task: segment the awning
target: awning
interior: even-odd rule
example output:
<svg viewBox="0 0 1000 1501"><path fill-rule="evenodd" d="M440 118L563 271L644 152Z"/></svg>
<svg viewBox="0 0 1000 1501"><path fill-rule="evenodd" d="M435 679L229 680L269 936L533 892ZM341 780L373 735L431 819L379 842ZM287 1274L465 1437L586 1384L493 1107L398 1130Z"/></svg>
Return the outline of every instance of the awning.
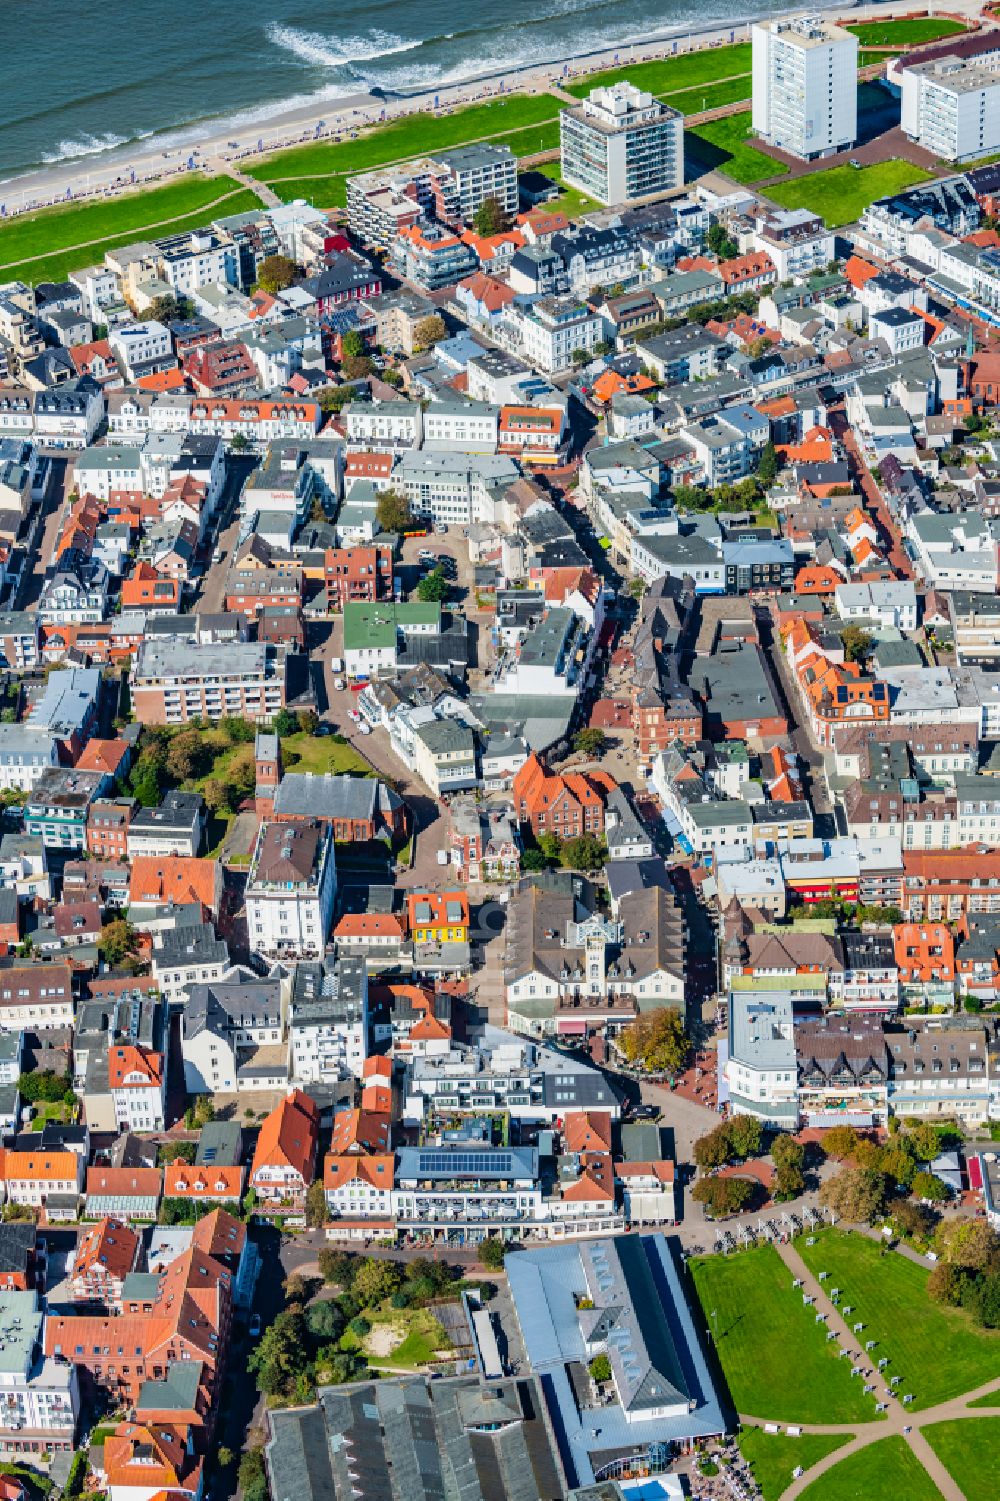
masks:
<svg viewBox="0 0 1000 1501"><path fill-rule="evenodd" d="M807 1117L807 1125L811 1128L823 1128L846 1125L861 1129L871 1129L874 1124L874 1119L871 1113L839 1111L828 1111L811 1114Z"/></svg>
<svg viewBox="0 0 1000 1501"><path fill-rule="evenodd" d="M983 1184L982 1166L981 1159L977 1154L969 1157L967 1161L969 1182L971 1188L975 1190L982 1190Z"/></svg>
<svg viewBox="0 0 1000 1501"><path fill-rule="evenodd" d="M587 1021L584 1019L579 1020L575 1019L557 1019L557 1034L564 1035L578 1035L582 1036L586 1034L587 1026Z"/></svg>

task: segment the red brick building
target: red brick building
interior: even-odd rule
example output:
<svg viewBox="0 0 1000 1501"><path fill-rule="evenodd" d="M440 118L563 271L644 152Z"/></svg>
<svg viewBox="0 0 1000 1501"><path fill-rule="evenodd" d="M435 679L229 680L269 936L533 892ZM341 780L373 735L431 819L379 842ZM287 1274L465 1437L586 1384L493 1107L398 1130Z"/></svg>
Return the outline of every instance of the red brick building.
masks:
<svg viewBox="0 0 1000 1501"><path fill-rule="evenodd" d="M555 833L563 838L576 837L585 833L600 834L604 831L605 799L617 784L605 772L555 774L548 771L537 755L532 754L518 772L513 783L514 808L519 823L528 824L536 838L543 833Z"/></svg>
<svg viewBox="0 0 1000 1501"><path fill-rule="evenodd" d="M363 601L367 602L392 597L393 571L391 548L384 546L329 548L325 550L324 567L328 609L343 610L346 602Z"/></svg>

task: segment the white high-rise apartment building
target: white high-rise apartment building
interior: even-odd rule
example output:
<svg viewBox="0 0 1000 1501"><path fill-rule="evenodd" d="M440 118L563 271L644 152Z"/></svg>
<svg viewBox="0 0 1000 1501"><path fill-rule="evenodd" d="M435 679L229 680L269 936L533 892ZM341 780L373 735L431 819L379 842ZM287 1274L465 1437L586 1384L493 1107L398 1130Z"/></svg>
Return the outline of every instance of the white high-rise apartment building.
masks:
<svg viewBox="0 0 1000 1501"><path fill-rule="evenodd" d="M683 115L624 80L609 87L594 89L582 104L560 111L561 164L564 181L606 204L622 203L679 188L684 180Z"/></svg>
<svg viewBox="0 0 1000 1501"><path fill-rule="evenodd" d="M857 136L857 86L858 40L854 35L822 18L805 16L756 23L752 29L752 123L754 132L767 142L805 160L834 154L853 145Z"/></svg>
<svg viewBox="0 0 1000 1501"><path fill-rule="evenodd" d="M940 58L902 69L901 125L906 135L937 156L952 162L969 161L1000 149L1000 57L996 53L994 67L979 61L966 62L957 57Z"/></svg>

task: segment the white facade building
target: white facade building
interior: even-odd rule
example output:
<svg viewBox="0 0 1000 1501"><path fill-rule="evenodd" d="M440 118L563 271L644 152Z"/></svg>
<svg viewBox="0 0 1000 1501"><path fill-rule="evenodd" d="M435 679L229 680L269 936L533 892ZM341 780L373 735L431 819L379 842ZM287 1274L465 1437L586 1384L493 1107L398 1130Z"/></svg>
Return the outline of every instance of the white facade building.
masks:
<svg viewBox="0 0 1000 1501"><path fill-rule="evenodd" d="M593 89L586 101L560 112L561 162L564 181L606 204L621 203L682 187L684 178L683 115L625 80L608 87Z"/></svg>
<svg viewBox="0 0 1000 1501"><path fill-rule="evenodd" d="M158 362L172 358L172 342L169 330L155 319L127 324L111 333L109 341L125 372L127 379L134 380Z"/></svg>
<svg viewBox="0 0 1000 1501"><path fill-rule="evenodd" d="M752 129L771 144L805 160L830 155L853 145L857 137L857 87L858 41L853 34L821 17L804 16L759 22L752 27Z"/></svg>
<svg viewBox="0 0 1000 1501"><path fill-rule="evenodd" d="M981 59L963 60L957 57L943 57L902 69L901 75L901 123L904 133L934 155L951 162L969 161L1000 149L1000 73L984 65Z"/></svg>
<svg viewBox="0 0 1000 1501"><path fill-rule="evenodd" d="M250 946L256 952L272 957L320 958L323 954L330 928L336 887L336 866L332 829L326 823L281 824L264 822L259 832L252 860L246 892L247 923Z"/></svg>

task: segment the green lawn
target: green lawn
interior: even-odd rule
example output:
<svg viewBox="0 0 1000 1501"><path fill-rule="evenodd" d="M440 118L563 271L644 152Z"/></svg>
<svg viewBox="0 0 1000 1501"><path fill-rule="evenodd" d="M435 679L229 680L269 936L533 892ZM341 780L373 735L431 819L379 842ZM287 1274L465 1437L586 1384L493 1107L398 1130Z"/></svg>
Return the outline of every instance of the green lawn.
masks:
<svg viewBox="0 0 1000 1501"><path fill-rule="evenodd" d="M706 123L686 133L686 148L689 158L702 170L717 169L740 183L749 184L785 173L787 169L783 164L746 142L752 130L750 111Z"/></svg>
<svg viewBox="0 0 1000 1501"><path fill-rule="evenodd" d="M856 35L863 44L874 46L904 46L923 43L965 32L967 28L962 22L941 17L922 18L861 22L848 25L846 29Z"/></svg>
<svg viewBox="0 0 1000 1501"><path fill-rule="evenodd" d="M1000 1417L986 1417L945 1422L930 1425L922 1430L923 1435L964 1494L966 1501L995 1501L999 1489L997 1465L1000 1454Z"/></svg>
<svg viewBox="0 0 1000 1501"><path fill-rule="evenodd" d="M771 1421L801 1423L867 1422L875 1417L873 1401L863 1395L860 1383L850 1377L849 1366L835 1354L836 1341L826 1342L824 1329L791 1286L792 1278L772 1246L764 1246L729 1256L715 1255L689 1262L702 1308L704 1327L717 1333L717 1351L736 1410Z"/></svg>
<svg viewBox="0 0 1000 1501"><path fill-rule="evenodd" d="M781 1434L768 1434L762 1428L750 1427L742 1430L739 1441L740 1449L751 1467L764 1501L778 1501L784 1491L792 1483L794 1469L799 1466L807 1470L825 1456L849 1442L852 1435L812 1435L804 1434L797 1438Z"/></svg>
<svg viewBox="0 0 1000 1501"><path fill-rule="evenodd" d="M780 205L790 208L802 207L819 214L831 229L856 221L874 200L928 180L931 174L899 158L883 162L859 168L843 165L819 171L769 188L766 195Z"/></svg>
<svg viewBox="0 0 1000 1501"><path fill-rule="evenodd" d="M881 49L874 51L859 50L858 66L862 68L880 63L884 63L903 54L903 49L894 48L890 49Z"/></svg>
<svg viewBox="0 0 1000 1501"><path fill-rule="evenodd" d="M749 42L683 54L676 57L622 65L588 75L565 85L566 91L578 98L585 98L593 88L606 86L625 79L658 96L689 87L751 72L752 47Z"/></svg>
<svg viewBox="0 0 1000 1501"><path fill-rule="evenodd" d="M286 771L323 773L349 774L367 776L372 774L372 766L349 744L337 744L333 736L318 737L300 732L281 739L282 757Z"/></svg>
<svg viewBox="0 0 1000 1501"><path fill-rule="evenodd" d="M914 1393L913 1410L929 1407L981 1385L1000 1373L1000 1335L977 1330L963 1312L942 1307L926 1296L927 1271L898 1253L880 1254L880 1245L859 1234L824 1229L816 1238L816 1244L809 1247L801 1237L795 1245L812 1271L830 1271L829 1284L842 1288L841 1307L849 1303L855 1311L847 1320L866 1324L862 1337L879 1341L873 1357L889 1357L888 1377L902 1376L900 1391Z"/></svg>
<svg viewBox="0 0 1000 1501"><path fill-rule="evenodd" d="M101 260L105 250L142 238L153 228L160 235L260 205L257 196L228 177L207 177L194 173L168 185L111 199L65 205L14 218L0 227L0 270L7 276L22 275L36 281L60 274L58 267L73 269Z"/></svg>
<svg viewBox="0 0 1000 1501"><path fill-rule="evenodd" d="M973 1408L1000 1408L1000 1388L992 1393L971 1401L968 1405Z"/></svg>
<svg viewBox="0 0 1000 1501"><path fill-rule="evenodd" d="M661 96L664 102L686 115L694 114L751 99L751 75L742 76L666 94Z"/></svg>
<svg viewBox="0 0 1000 1501"><path fill-rule="evenodd" d="M384 1308L380 1310L364 1310L364 1316L372 1324L372 1332L361 1341L360 1345L370 1366L385 1365L410 1369L419 1369L433 1362L438 1351L450 1349L450 1342L442 1326L428 1309L393 1310ZM404 1338L386 1354L372 1353L372 1344L378 1349L379 1331L391 1326ZM348 1330L341 1342L352 1341L353 1337Z"/></svg>
<svg viewBox="0 0 1000 1501"><path fill-rule="evenodd" d="M940 1493L921 1464L901 1436L894 1435L881 1440L849 1456L817 1479L802 1492L800 1501L871 1501L875 1498L882 1498L886 1501L941 1501Z"/></svg>
<svg viewBox="0 0 1000 1501"><path fill-rule="evenodd" d="M560 132L558 120L553 119L504 135L503 141L517 157L525 157L546 151L559 150L560 142Z"/></svg>
<svg viewBox="0 0 1000 1501"><path fill-rule="evenodd" d="M599 203L578 189L566 186L563 179L561 169L557 162L544 164L543 170L544 174L560 184L562 189L558 197L550 200L539 207L545 212L564 212L568 217L573 218L601 207Z"/></svg>
<svg viewBox="0 0 1000 1501"><path fill-rule="evenodd" d="M423 112L365 130L354 139L338 143L314 142L275 154L247 168L248 174L271 185L284 200L302 196L310 198L320 206L342 205L346 200L345 176L393 162L405 161L419 155L477 140L502 136L516 150L526 151L526 128L550 122L542 137L548 142L557 143L559 100L547 95L518 95L470 106L442 115Z"/></svg>

